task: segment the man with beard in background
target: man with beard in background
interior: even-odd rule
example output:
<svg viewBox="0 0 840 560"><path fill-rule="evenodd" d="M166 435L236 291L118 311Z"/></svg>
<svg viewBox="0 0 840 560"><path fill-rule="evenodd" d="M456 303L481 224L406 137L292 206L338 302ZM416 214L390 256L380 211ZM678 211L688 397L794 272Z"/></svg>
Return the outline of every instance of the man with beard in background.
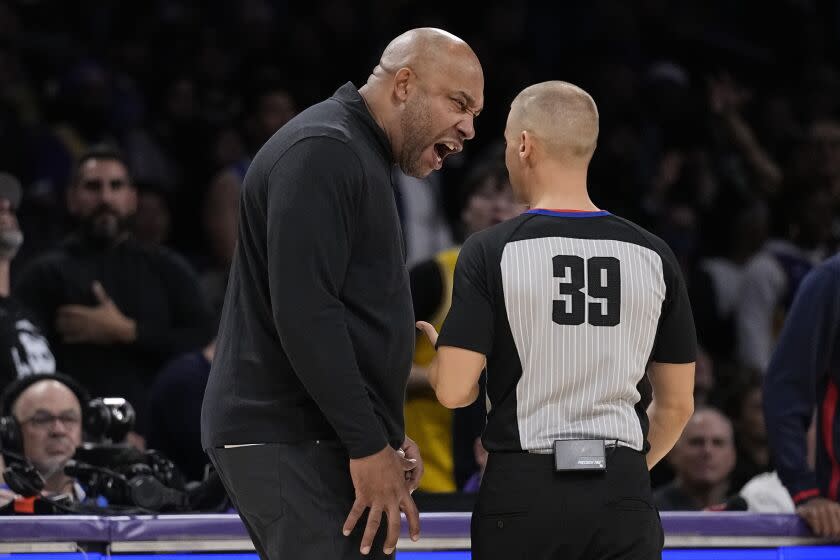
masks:
<svg viewBox="0 0 840 560"><path fill-rule="evenodd" d="M89 389L93 396L116 396L126 398L137 411L139 433L143 433L148 388L154 375L167 360L176 355L205 345L212 336L205 303L200 294L196 275L181 257L162 247L150 247L139 244L130 236L131 219L137 208L137 194L122 153L107 147L97 147L82 155L67 194L67 211L78 223L78 228L55 250L33 261L17 279L14 294L35 313L37 319L46 329L61 371L75 378ZM135 435L132 442L142 448L142 438Z"/></svg>

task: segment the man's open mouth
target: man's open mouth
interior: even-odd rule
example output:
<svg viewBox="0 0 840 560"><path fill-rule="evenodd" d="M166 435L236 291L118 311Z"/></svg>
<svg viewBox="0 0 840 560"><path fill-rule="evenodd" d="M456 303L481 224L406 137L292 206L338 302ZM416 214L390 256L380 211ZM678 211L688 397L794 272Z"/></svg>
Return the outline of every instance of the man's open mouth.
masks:
<svg viewBox="0 0 840 560"><path fill-rule="evenodd" d="M443 160L449 155L460 151L460 147L458 144L451 142L443 142L439 143L434 143L434 150L438 157Z"/></svg>

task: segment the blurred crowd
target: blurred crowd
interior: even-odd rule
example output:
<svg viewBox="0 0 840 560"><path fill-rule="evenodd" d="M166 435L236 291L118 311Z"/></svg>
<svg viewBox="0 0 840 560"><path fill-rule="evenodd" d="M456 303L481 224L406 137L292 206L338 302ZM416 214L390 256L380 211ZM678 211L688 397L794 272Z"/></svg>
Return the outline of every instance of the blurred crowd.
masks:
<svg viewBox="0 0 840 560"><path fill-rule="evenodd" d="M501 0L440 5L402 0L223 1L163 0L129 4L101 1L0 0L0 201L0 385L30 374L60 371L82 382L94 396L124 396L136 407L138 422L128 441L165 452L193 481L202 478L206 461L197 436L202 392L213 357L213 340L236 239L238 193L251 158L269 136L302 109L326 97L349 80L361 86L387 41L411 26L440 26L470 42L486 68L486 107L477 123L477 138L442 171L423 181L394 172L394 186L406 239L416 317L438 323L445 314L458 245L465 237L524 210L513 200L501 157L502 130L510 101L525 86L548 78L571 81L591 92L600 109L601 132L589 179L592 198L600 207L636 222L664 238L678 257L689 285L702 352L698 360L695 416L671 456L653 474L662 508L701 509L722 503L755 477L772 471L762 413L761 379L797 285L809 270L837 250L840 236L840 7L837 1L603 0L581 3ZM406 404L407 434L417 440L427 460L423 490L434 493L476 489L484 454L476 438L482 423L481 404L453 414L436 405L423 376L430 350L419 341ZM66 427L57 412L41 429L63 432Z"/></svg>

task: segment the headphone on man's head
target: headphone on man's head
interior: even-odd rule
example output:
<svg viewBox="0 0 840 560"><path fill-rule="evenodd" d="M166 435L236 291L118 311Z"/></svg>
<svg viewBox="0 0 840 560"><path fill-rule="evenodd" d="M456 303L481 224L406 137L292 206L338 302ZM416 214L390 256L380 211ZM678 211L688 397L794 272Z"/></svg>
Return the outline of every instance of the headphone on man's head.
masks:
<svg viewBox="0 0 840 560"><path fill-rule="evenodd" d="M82 428L84 433L93 422L101 421L90 407L90 395L79 383L72 378L57 372L56 374L33 374L16 380L7 386L0 396L0 451L6 451L23 454L23 440L20 422L11 414L14 405L22 393L34 384L47 380L54 380L64 385L74 393L80 404L82 419Z"/></svg>

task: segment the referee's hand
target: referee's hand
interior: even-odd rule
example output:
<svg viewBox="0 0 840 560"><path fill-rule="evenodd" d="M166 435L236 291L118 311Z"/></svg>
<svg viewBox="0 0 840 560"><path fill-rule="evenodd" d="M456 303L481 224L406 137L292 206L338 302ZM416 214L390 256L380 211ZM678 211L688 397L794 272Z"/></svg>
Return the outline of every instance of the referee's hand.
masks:
<svg viewBox="0 0 840 560"><path fill-rule="evenodd" d="M424 466L418 445L413 440L406 436L402 446L398 453L402 452L403 458L403 467L405 472L406 482L411 495L419 487L419 483L424 473Z"/></svg>
<svg viewBox="0 0 840 560"><path fill-rule="evenodd" d="M423 321L416 321L416 327L420 330L426 335L430 342L433 347L435 347L438 339L438 333L433 325L427 322Z"/></svg>
<svg viewBox="0 0 840 560"><path fill-rule="evenodd" d="M400 511L404 512L408 521L410 538L414 541L418 540L420 531L419 522L419 513L406 485L405 470L403 464L406 460L390 447L386 446L383 450L364 458L350 460L350 471L355 490L356 498L343 527L343 535L349 536L368 507L369 514L361 542L360 551L364 556L368 554L381 523L383 512L386 516L388 525L383 550L385 554L390 554L395 550L400 531L401 520Z"/></svg>

